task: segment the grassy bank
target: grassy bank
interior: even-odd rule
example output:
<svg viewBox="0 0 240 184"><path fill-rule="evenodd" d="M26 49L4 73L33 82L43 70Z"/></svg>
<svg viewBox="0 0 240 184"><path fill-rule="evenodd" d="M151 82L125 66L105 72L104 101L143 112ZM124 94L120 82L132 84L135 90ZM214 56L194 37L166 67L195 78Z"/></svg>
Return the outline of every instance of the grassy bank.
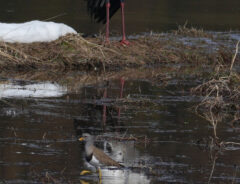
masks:
<svg viewBox="0 0 240 184"><path fill-rule="evenodd" d="M136 36L134 39L130 39L131 45L127 47L122 46L118 41L114 41L109 45L106 46L102 45L102 39L98 38L84 38L80 35L68 35L49 43L37 43L25 44L15 43L15 44L0 42L0 69L9 71L14 70L60 70L67 70L94 71L118 71L125 68L132 68L169 63L207 64L215 64L219 63L224 64L231 62L232 54L232 49L220 44L216 45L213 51L209 52L208 44L206 40L210 39L218 44L218 38L209 33L205 33L201 30L189 29L184 27L180 27L179 30L164 34L148 34L140 36ZM183 39L191 39L187 42ZM192 38L194 44L190 43ZM199 37L199 41L195 39Z"/></svg>

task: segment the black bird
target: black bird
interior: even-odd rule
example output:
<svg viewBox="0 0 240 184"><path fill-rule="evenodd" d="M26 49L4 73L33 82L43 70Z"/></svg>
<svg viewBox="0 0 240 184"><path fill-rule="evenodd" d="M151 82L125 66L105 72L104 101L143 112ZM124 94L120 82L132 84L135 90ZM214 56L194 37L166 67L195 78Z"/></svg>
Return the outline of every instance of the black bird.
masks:
<svg viewBox="0 0 240 184"><path fill-rule="evenodd" d="M129 41L126 40L125 29L124 7L124 0L87 0L87 8L90 13L91 17L97 22L101 22L104 24L106 24L106 33L105 42L108 43L109 43L109 20L118 10L121 6L122 24L122 37L121 44L125 45L129 45Z"/></svg>

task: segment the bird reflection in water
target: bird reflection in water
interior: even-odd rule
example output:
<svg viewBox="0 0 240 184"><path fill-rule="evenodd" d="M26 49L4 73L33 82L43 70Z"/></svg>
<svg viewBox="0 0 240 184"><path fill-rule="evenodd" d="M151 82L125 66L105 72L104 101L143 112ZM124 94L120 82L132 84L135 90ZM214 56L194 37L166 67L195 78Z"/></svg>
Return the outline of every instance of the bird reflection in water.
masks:
<svg viewBox="0 0 240 184"><path fill-rule="evenodd" d="M133 142L126 143L126 144L114 141L110 143L108 141L106 144L111 147L112 152L111 157L105 154L107 147L108 146L104 146L105 150L100 150L93 145L93 138L90 134L84 133L82 137L78 140L82 141L85 140L85 145L86 165L93 170L94 168L98 169L99 173L99 183L103 183L110 184L114 183L118 184L131 183L150 183L147 177L141 171L141 167L127 167L123 166L124 157L128 160L134 160L135 157L138 156L134 147ZM83 174L91 174L91 170L90 172L85 170L80 173ZM81 179L81 183L85 183L85 181ZM134 168L136 172L133 172L132 168Z"/></svg>
<svg viewBox="0 0 240 184"><path fill-rule="evenodd" d="M93 135L100 135L96 136L97 148L94 143L94 149L89 149L88 147L88 152L93 153L93 150L100 150L101 154L100 158L107 157L110 163L111 164L96 164L96 162L92 164L88 160L93 157L90 153L88 157L84 162L85 168L92 170L90 171L85 170L81 172L81 183L84 183L89 180L94 180L98 178L98 183L115 183L119 184L126 183L151 183L144 172L141 167L135 165L141 157L137 149L135 148L134 141L122 141L111 139L105 139L101 136L106 130L110 128L111 133L106 133L107 137L115 137L110 135L113 133L118 135L122 134L125 135L128 129L120 125L121 121L120 117L121 113L121 107L114 108L108 105L108 93L107 91L110 85L107 83L103 86L101 86L102 97L101 100L101 106L95 106L95 111L98 110L95 114L91 114L91 118L95 116L101 111L102 117L102 121L100 125L99 121L89 125L89 121L85 122L82 120L75 120L74 125L78 133L77 134L83 137L79 139L82 141L86 138L86 132L90 133ZM125 82L125 80L122 76L120 79L119 90L118 98L123 98L123 94ZM98 171L97 177L95 177L94 171ZM93 143L91 143L89 147L93 147ZM114 113L118 116L113 116ZM97 99L96 102L100 102ZM121 166L124 165L125 167Z"/></svg>

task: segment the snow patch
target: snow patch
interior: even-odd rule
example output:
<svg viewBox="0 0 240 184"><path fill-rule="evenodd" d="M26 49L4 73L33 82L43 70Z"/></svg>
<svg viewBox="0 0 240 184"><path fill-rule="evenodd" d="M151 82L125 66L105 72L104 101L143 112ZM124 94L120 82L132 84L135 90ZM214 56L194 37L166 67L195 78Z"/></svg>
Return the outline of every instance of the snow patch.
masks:
<svg viewBox="0 0 240 184"><path fill-rule="evenodd" d="M77 32L72 28L62 23L48 22L47 22L35 20L33 21L22 23L0 23L0 40L6 42L14 43L15 42L23 43L42 42L49 42L57 39L60 37L65 35L69 33L77 34Z"/></svg>

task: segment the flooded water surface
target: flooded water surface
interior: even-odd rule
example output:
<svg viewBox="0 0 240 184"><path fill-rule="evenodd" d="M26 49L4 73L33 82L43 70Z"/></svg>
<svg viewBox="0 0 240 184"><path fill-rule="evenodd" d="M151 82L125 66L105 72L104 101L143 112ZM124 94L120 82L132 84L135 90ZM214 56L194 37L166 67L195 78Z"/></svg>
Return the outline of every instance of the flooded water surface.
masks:
<svg viewBox="0 0 240 184"><path fill-rule="evenodd" d="M107 81L103 84L91 85L80 87L76 90L69 90L67 86L51 83L34 83L26 81L1 80L0 104L1 102L0 114L1 118L0 129L0 182L7 183L40 183L44 182L55 183L79 183L83 182L98 183L98 176L94 168L86 163L84 156L84 146L77 140L85 131L98 136L96 142L98 147L105 150L112 158L125 165L125 169L102 168L103 183L206 183L211 177L211 183L222 183L240 182L238 167L239 163L239 149L235 147L229 147L228 151L221 152L209 151L207 142L212 134L212 129L207 121L194 114L191 108L200 101L201 97L193 96L188 93L191 86L198 83L197 79L180 80L174 79L165 84L160 83L154 84L147 80L121 80ZM239 141L240 137L228 124L222 124L219 128L219 137ZM92 174L81 176L80 172L85 169L92 170Z"/></svg>
<svg viewBox="0 0 240 184"><path fill-rule="evenodd" d="M186 75L175 77L169 77L167 81L156 81L144 79L140 77L132 79L126 76L113 80L109 80L99 83L80 84L76 82L70 85L66 84L68 79L61 83L41 81L14 80L10 77L4 79L0 74L0 183L20 184L25 183L99 183L98 175L95 168L86 163L84 153L84 145L77 140L83 133L87 132L96 136L96 146L102 149L115 160L122 164L126 167L121 169L102 167L102 183L147 183L240 183L239 162L240 147L229 145L223 150L217 149L212 145L213 129L207 120L194 113L194 108L204 97L190 94L191 89L203 81L189 69ZM240 0L207 1L181 0L127 0L126 5L126 21L128 33L139 33L151 30L160 32L175 29L186 21L193 26L215 31L227 31L231 29L239 30L240 22ZM48 1L4 0L0 8L1 22L21 22L36 19L43 20L50 19L57 22L63 22L73 27L78 31L89 34L99 33L104 27L91 21L87 13L85 0L54 0ZM217 126L218 136L221 140L240 142L239 128L232 127L230 122L222 122ZM198 46L202 43L207 52L217 51L218 42L214 42L207 38L195 39L179 38L175 41L188 45L192 43ZM111 32L120 32L120 11L111 20ZM80 175L81 171L88 169L93 173L84 176ZM239 33L230 35L234 41L239 40ZM71 76L81 76L77 72ZM230 44L222 40L223 44ZM173 70L166 70L165 74ZM181 66L172 64L177 68ZM226 33L214 33L214 35ZM204 43L209 44L205 47Z"/></svg>

